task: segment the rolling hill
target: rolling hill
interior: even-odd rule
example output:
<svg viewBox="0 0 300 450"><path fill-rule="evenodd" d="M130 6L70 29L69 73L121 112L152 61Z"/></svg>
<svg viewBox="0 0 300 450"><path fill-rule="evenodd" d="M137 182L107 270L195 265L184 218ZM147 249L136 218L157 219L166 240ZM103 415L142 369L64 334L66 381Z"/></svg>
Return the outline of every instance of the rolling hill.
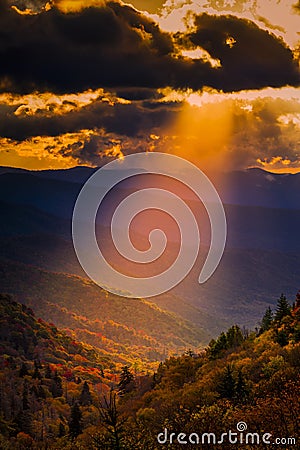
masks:
<svg viewBox="0 0 300 450"><path fill-rule="evenodd" d="M99 298L106 298L102 290L88 281L75 256L71 238L71 215L75 200L82 184L95 169L80 167L67 170L34 172L2 167L0 171L0 211L3 218L0 224L0 245L2 274L1 290L15 294L17 298L34 307L44 319L53 321L65 328L74 329L80 339L97 345L97 332L107 339L105 348L117 358L121 353L127 361L130 354L138 361L144 358L148 361L163 358L166 353L180 351L184 348L204 345L214 336L234 322L252 328L256 325L266 307L272 305L279 291L291 296L298 289L300 276L300 242L299 175L275 175L256 169L228 174L227 179L219 177L216 182L224 199L228 202L225 206L228 225L228 238L225 253L220 265L213 277L202 286L198 286L197 275L207 249L203 248L196 266L182 283L169 292L154 298L150 302L127 300L106 294L111 301L101 304L101 310L96 307ZM98 228L100 238L104 235L105 225L99 221ZM187 199L192 208L198 210L198 204L192 199ZM122 195L128 193L133 186L127 186ZM204 235L210 232L206 222Z"/></svg>
<svg viewBox="0 0 300 450"><path fill-rule="evenodd" d="M147 301L138 299L127 299L110 294L84 278L67 274L50 272L28 265L7 261L3 261L0 266L2 291L13 295L16 299L33 308L39 316L74 334L77 339L102 349L112 356L116 362L153 362L164 359L168 354L203 345L207 340L206 331Z"/></svg>

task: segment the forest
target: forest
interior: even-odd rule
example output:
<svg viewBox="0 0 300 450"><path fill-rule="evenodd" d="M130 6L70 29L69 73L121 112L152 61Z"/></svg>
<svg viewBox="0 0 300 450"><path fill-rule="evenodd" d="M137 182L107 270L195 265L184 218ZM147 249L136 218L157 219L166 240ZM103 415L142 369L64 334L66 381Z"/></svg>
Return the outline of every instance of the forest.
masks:
<svg viewBox="0 0 300 450"><path fill-rule="evenodd" d="M1 320L0 325L1 351L0 368L0 449L16 449L70 449L154 450L162 448L182 448L180 441L185 436L193 437L183 448L194 448L199 435L199 448L238 448L233 442L224 444L213 443L212 432L218 437L230 430L237 431L237 424L244 423L252 438L243 448L250 449L279 448L274 439L282 438L281 448L289 449L296 448L299 434L300 400L300 292L291 305L282 293L273 312L269 307L261 320L260 327L252 331L235 325L223 332L205 348L198 351L188 350L180 356L172 356L159 363L154 371L141 372L134 366L116 364L111 358L90 345L75 340L54 326L38 318L30 308L14 301L12 297L2 294L0 300ZM255 441L255 436L270 435L270 444Z"/></svg>

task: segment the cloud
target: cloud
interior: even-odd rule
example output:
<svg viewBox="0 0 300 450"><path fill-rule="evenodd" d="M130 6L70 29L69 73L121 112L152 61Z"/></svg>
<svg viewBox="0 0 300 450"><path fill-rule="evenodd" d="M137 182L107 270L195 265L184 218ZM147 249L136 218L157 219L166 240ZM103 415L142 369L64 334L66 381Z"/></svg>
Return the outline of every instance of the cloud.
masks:
<svg viewBox="0 0 300 450"><path fill-rule="evenodd" d="M208 51L213 58L216 54L223 64L221 68L213 68L208 61L180 56L172 34L161 31L157 24L130 6L111 1L102 6L86 8L77 12L65 13L55 7L35 15L20 15L0 0L1 13L0 18L1 35L0 40L0 88L2 92L13 92L26 93L36 91L75 92L102 87L119 88L155 89L165 87L201 89L204 85L227 91L256 88L268 86L299 85L299 70L291 52L284 43L266 31L260 29L250 22L228 16L222 17L203 15L196 17L197 31L189 35L190 41ZM224 44L224 37L227 33L236 35L237 43L231 48Z"/></svg>
<svg viewBox="0 0 300 450"><path fill-rule="evenodd" d="M18 8L21 12L24 11L30 11L34 13L36 13L41 12L47 3L47 1L41 0L8 0L7 3L10 6L14 6Z"/></svg>
<svg viewBox="0 0 300 450"><path fill-rule="evenodd" d="M286 100L280 90L282 98L269 97L247 98L246 93L222 96L222 100L195 106L183 101L170 103L160 102L151 100L137 101L128 104L104 102L102 98L65 114L48 117L38 111L28 116L24 113L14 117L13 113L17 105L4 107L3 113L13 121L9 124L4 122L3 128L11 131L11 137L18 140L9 141L6 137L1 139L1 153L6 152L6 164L16 160L15 151L21 158L39 158L50 167L58 167L58 163L71 165L82 164L101 165L111 159L135 152L148 151L158 151L177 154L186 157L204 169L220 167L224 170L233 170L256 166L272 170L300 168L299 146L300 138L300 103L296 98L294 89ZM44 136L35 136L40 129L44 132Z"/></svg>
<svg viewBox="0 0 300 450"><path fill-rule="evenodd" d="M277 87L283 84L299 86L299 69L293 57L292 51L280 40L268 32L261 29L251 21L244 19L239 19L233 16L215 16L203 14L195 18L196 30L189 34L189 39L194 45L203 48L215 59L220 60L221 66L215 77L215 87L228 91L247 89L257 89L266 85Z"/></svg>
<svg viewBox="0 0 300 450"><path fill-rule="evenodd" d="M277 99L263 98L265 99L257 99L251 102L251 109L247 109L241 108L239 102L233 103L232 111L233 117L233 125L231 141L227 149L227 159L230 167L237 168L255 166L261 166L267 169L274 169L299 167L300 163L299 147L300 131L300 120L296 121L300 116L300 103L296 101Z"/></svg>
<svg viewBox="0 0 300 450"><path fill-rule="evenodd" d="M161 12L151 16L159 23L163 30L171 32L179 31L184 32L193 26L192 17L204 13L211 15L233 15L241 19L247 19L252 21L262 29L273 32L276 36L283 39L292 49L299 40L299 19L297 15L297 4L299 7L299 2L295 4L295 0L239 0L235 1L206 0L191 0L187 1L177 0L167 0Z"/></svg>
<svg viewBox="0 0 300 450"><path fill-rule="evenodd" d="M55 105L47 105L47 109L37 110L33 113L25 107L23 112L22 107L17 105L3 108L2 120L0 122L0 136L18 141L22 141L35 136L56 136L80 131L86 129L104 129L108 132L113 132L117 134L132 137L140 134L152 132L155 128L166 126L176 114L180 106L177 102L168 103L158 102L150 100L140 101L136 101L129 104L119 103L100 98L80 108L76 108L64 114L57 114ZM15 113L21 109L21 113Z"/></svg>

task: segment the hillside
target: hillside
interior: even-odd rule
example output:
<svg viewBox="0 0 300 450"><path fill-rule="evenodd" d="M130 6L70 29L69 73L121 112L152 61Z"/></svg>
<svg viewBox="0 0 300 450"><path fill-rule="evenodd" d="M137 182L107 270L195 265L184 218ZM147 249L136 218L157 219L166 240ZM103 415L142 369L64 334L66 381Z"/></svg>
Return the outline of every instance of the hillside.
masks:
<svg viewBox="0 0 300 450"><path fill-rule="evenodd" d="M278 292L284 292L289 296L298 289L300 276L299 245L300 210L283 208L284 198L289 192L294 204L285 204L296 208L298 176L279 176L256 170L233 173L232 184L219 185L227 201L233 203L225 205L228 225L228 237L225 252L220 265L212 278L201 287L197 280L207 247L206 239L209 234L209 223L201 220L202 246L196 265L183 282L169 292L147 301L127 300L106 293L88 281L76 258L71 239L71 212L81 185L94 170L86 167L78 167L68 170L36 172L6 168L0 168L0 211L3 219L0 224L1 282L1 291L16 295L17 299L34 308L43 319L54 322L84 342L97 346L111 355L115 361L122 364L135 362L140 366L152 367L170 354L179 353L187 349L206 345L210 340L233 323L253 329L266 307L272 305ZM106 226L100 221L97 227L97 232L106 245ZM190 207L202 218L198 203L189 198ZM279 196L280 202L276 203L272 188ZM136 233L137 239L144 243L145 237ZM238 199L231 196L236 192L240 193ZM263 206L260 201L259 192L263 195ZM248 201L253 193L253 203ZM107 251L111 254L108 243ZM127 268L123 262L122 269Z"/></svg>
<svg viewBox="0 0 300 450"><path fill-rule="evenodd" d="M206 334L201 336L201 342L207 343L211 337L215 336L227 327L233 322L250 327L256 326L258 319L268 305L272 305L273 300L277 293L283 291L289 296L293 295L299 284L300 273L299 254L295 251L255 249L231 248L227 247L219 267L213 277L201 287L198 283L198 269L203 263L203 255L185 280L171 291L150 300L162 309L174 313L183 320L187 320ZM38 267L49 272L58 272L86 277L77 260L72 244L69 239L52 234L45 234L38 233L31 235L8 236L0 238L0 250L3 259ZM87 294L82 293L83 297L88 300ZM44 287L39 282L40 289Z"/></svg>
<svg viewBox="0 0 300 450"><path fill-rule="evenodd" d="M189 351L178 357L171 357L162 362L154 373L139 376L126 366L117 371L97 350L74 341L54 326L37 319L31 310L5 296L0 296L1 323L0 328L0 344L3 351L0 367L0 448L8 450L18 449L49 450L109 449L114 450L159 450L164 443L167 448L182 449L181 439L186 441L185 448L193 449L197 443L204 449L236 449L236 435L246 449L255 450L282 448L288 450L297 449L299 444L300 386L300 292L292 307L283 294L278 300L276 311L267 310L261 321L260 331L244 332L235 324L213 341L200 353ZM265 438L269 444L262 443Z"/></svg>
<svg viewBox="0 0 300 450"><path fill-rule="evenodd" d="M253 450L282 448L290 450L299 448L300 430L299 426L300 406L299 392L300 388L300 292L292 308L283 294L278 300L275 312L268 309L262 319L260 331L244 333L238 326L233 326L210 343L206 350L198 354L190 352L176 358L169 358L162 364L154 375L152 387L146 391L137 387L120 399L119 410L127 418L128 428L121 434L125 448L159 450L164 443L167 448L182 449L182 440L186 441L184 448L193 449L198 442L199 448L208 449L237 448L236 436L238 436L239 447ZM262 442L263 435L268 440L269 444ZM160 435L160 443L156 442Z"/></svg>
<svg viewBox="0 0 300 450"><path fill-rule="evenodd" d="M78 341L57 328L53 323L49 323L36 316L32 309L13 300L13 298L5 294L0 294L0 343L1 349L0 362L1 368L10 366L16 367L24 363L31 367L34 361L44 365L51 365L52 368L62 368L74 371L79 375L92 371L96 380L101 378L104 370L108 370L115 368L115 364L107 353L96 348Z"/></svg>
<svg viewBox="0 0 300 450"><path fill-rule="evenodd" d="M72 414L72 406L77 399L82 407L86 404L86 414L88 414L90 399L89 385L93 386L94 401L96 402L97 392L103 393L108 391L116 378L116 368L114 363L105 351L100 350L75 340L59 329L54 324L48 323L37 317L31 309L22 304L16 302L9 296L0 293L0 346L1 350L0 363L0 449L45 449L54 437L66 435ZM95 408L89 415L89 421L95 412Z"/></svg>
<svg viewBox="0 0 300 450"><path fill-rule="evenodd" d="M108 293L91 282L77 276L47 271L31 266L3 260L0 266L2 291L15 295L17 300L21 301L35 310L38 315L48 321L53 322L61 328L67 329L79 339L107 351L116 361L127 362L145 363L164 359L170 352L175 353L201 345L206 338L206 333L188 322L181 319L174 314L166 312L154 304L144 300L132 299L127 299Z"/></svg>

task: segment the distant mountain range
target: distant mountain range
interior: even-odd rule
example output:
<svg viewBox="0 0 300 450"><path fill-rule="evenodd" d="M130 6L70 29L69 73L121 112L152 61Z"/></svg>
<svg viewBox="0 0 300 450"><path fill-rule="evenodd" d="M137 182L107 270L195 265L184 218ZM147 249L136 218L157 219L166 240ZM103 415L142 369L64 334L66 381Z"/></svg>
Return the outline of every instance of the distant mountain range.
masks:
<svg viewBox="0 0 300 450"><path fill-rule="evenodd" d="M214 336L233 323L254 327L268 305L274 303L282 291L292 298L300 286L300 194L300 175L278 175L255 169L214 176L214 182L225 204L228 226L228 239L225 254L214 276L202 286L198 285L197 278L209 241L209 223L201 223L203 233L202 240L203 247L196 267L182 283L166 294L153 298L150 302L136 301L130 312L131 301L114 296L114 301L105 305L105 320L101 308L93 310L94 318L85 313L86 304L105 297L105 292L85 281L85 275L76 259L71 240L71 217L74 204L82 185L96 169L81 167L63 170L31 171L4 167L0 169L0 209L2 220L0 224L0 247L2 258L2 291L14 294L21 300L34 307L38 314L46 320L52 320L61 327L76 329L78 339L95 344L96 327L94 321L100 321L103 333L110 343L108 347L110 352L121 353L128 359L130 340L136 357L150 360L164 358L166 353L205 344ZM133 178L118 191L124 196L135 187ZM100 218L97 229L101 237L108 224ZM187 201L195 210L199 210L199 204L189 197ZM157 350L156 356L148 352L146 341ZM129 325L126 321L126 317L135 315L137 320ZM148 317L148 321L139 322L140 315ZM121 338L122 333L115 333L117 329L127 330ZM106 324L111 320L113 333ZM128 310L124 316L118 312L124 310ZM166 328L174 331L165 334ZM113 308L112 304L118 304L117 310ZM82 321L79 316L87 318Z"/></svg>
<svg viewBox="0 0 300 450"><path fill-rule="evenodd" d="M300 173L294 174L280 174L272 173L256 168L246 170L223 173L216 172L208 175L214 183L224 203L227 204L250 206L258 206L270 208L296 209L300 209ZM40 178L49 180L79 184L83 184L97 169L83 166L80 166L69 169L32 171L1 166L0 169L0 175L8 174L21 175L34 175L35 179ZM6 180L8 183L9 176Z"/></svg>

